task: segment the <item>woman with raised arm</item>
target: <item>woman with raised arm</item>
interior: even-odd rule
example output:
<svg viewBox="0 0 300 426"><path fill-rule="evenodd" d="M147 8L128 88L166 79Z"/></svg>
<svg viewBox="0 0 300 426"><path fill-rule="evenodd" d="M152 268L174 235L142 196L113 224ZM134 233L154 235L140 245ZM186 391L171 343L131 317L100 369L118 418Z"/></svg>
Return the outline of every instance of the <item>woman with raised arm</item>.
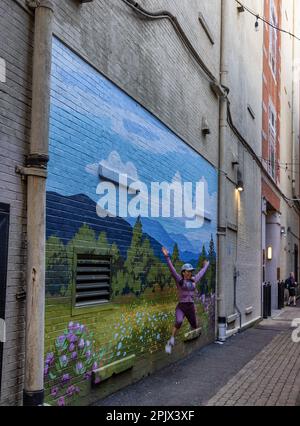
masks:
<svg viewBox="0 0 300 426"><path fill-rule="evenodd" d="M192 329L197 329L197 324L196 311L194 302L194 298L196 289L196 285L201 279L207 271L209 265L209 261L203 261L203 267L194 277L193 273L195 270L191 264L186 264L181 267L181 275L177 273L170 258L168 250L163 246L162 251L166 259L168 266L177 286L179 303L177 304L175 312L175 322L171 337L168 341L165 348L166 352L170 354L172 352L172 348L175 344L175 336L177 332L181 327L185 316L188 320Z"/></svg>

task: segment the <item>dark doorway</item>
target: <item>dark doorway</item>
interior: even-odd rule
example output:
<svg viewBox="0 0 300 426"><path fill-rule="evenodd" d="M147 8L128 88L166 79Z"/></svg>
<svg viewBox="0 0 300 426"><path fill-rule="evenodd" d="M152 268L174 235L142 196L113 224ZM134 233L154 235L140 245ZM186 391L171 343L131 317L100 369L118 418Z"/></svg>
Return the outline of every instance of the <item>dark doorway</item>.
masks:
<svg viewBox="0 0 300 426"><path fill-rule="evenodd" d="M294 250L294 267L295 279L298 284L298 245L295 245Z"/></svg>
<svg viewBox="0 0 300 426"><path fill-rule="evenodd" d="M0 202L0 319L5 319L5 313L6 291L7 270L8 248L9 222L9 206ZM3 351L3 342L0 341L0 393L1 391L2 373Z"/></svg>

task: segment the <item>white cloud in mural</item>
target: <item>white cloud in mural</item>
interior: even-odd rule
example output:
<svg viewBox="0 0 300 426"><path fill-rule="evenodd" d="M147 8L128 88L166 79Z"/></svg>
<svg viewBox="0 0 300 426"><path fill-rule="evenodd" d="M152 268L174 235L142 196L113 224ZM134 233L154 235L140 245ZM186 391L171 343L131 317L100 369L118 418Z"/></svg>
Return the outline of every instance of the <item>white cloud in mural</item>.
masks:
<svg viewBox="0 0 300 426"><path fill-rule="evenodd" d="M182 153L186 153L186 147L178 141L170 131L162 128L152 122L146 120L133 112L119 108L113 109L117 111L112 117L112 125L113 131L123 138L134 144L139 148L150 152L154 154L159 154L171 152ZM136 133L132 128L135 128L139 131ZM132 124L128 128L127 124Z"/></svg>
<svg viewBox="0 0 300 426"><path fill-rule="evenodd" d="M90 164L85 167L85 171L98 177L99 173L99 165L105 168L113 171L117 174L126 174L131 180L138 181L138 173L136 168L132 162L123 163L121 157L117 151L112 151L106 160L104 159L97 163Z"/></svg>

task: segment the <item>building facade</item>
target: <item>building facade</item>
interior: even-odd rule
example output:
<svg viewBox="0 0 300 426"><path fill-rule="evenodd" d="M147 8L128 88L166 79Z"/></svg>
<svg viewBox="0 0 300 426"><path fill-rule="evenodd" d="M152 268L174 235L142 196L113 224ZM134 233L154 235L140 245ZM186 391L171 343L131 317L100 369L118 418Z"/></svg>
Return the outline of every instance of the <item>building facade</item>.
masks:
<svg viewBox="0 0 300 426"><path fill-rule="evenodd" d="M0 350L0 405L35 404L43 400L54 405L87 404L137 380L211 342L217 337L222 340L262 318L262 284L264 280L276 281L274 271L282 277L296 265L299 230L297 204L287 201L298 194L297 167L287 174L279 164L299 162L299 78L291 65L298 52L293 40L263 25L255 32L255 18L237 2L148 0L141 5L125 0L81 2L77 0L30 2L23 0L3 0L0 5L1 45L0 57L5 65L5 78L1 79L0 225L1 235L0 319L5 319L6 335ZM208 271L199 284L196 305L201 329L191 335L187 324L183 326L171 357L163 351L174 321L176 290L161 252L162 246L167 247L177 271L187 262L200 269L205 258L211 262ZM296 5L291 0L284 10L280 1L248 0L246 6L297 33ZM267 265L263 255L272 244L274 256ZM204 204L204 210L194 212L197 193ZM32 344L33 336L44 348L44 354ZM273 242L273 229L280 241Z"/></svg>
<svg viewBox="0 0 300 426"><path fill-rule="evenodd" d="M266 172L262 179L262 215L263 231L262 235L263 263L263 282L270 283L272 287L272 309L278 309L277 283L287 278L293 271L298 281L299 268L298 264L299 228L299 208L298 201L292 203L291 199L299 199L299 184L298 180L299 166L299 118L299 106L298 96L299 78L296 74L297 52L297 44L295 39L284 33L277 33L272 27L264 26L263 95L263 123L262 136L263 158ZM296 18L298 5L294 2L265 1L265 14L274 25L282 27L291 33L296 34L299 27Z"/></svg>

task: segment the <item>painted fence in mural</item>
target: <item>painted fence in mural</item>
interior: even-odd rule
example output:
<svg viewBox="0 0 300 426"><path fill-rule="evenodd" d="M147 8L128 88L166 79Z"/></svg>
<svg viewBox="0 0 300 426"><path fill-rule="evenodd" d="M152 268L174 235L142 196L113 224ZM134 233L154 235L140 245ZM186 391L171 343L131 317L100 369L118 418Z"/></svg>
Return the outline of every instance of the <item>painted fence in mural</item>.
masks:
<svg viewBox="0 0 300 426"><path fill-rule="evenodd" d="M217 173L215 169L151 114L85 62L54 37L51 95L49 176L47 182L46 333L45 381L47 401L58 405L73 404L89 389L92 372L101 367L134 354L140 356L163 351L172 327L177 297L175 284L171 277L161 250L164 245L170 252L173 263L178 271L186 261L200 268L204 259L210 260L209 270L199 285L196 300L197 312L204 335L214 335L214 302L216 271L216 247ZM110 259L110 301L102 305L75 307L74 290L76 279L76 257L81 254L90 255L103 255ZM203 222L198 226L175 214L177 198L165 192L156 202L162 210L167 196L171 213L151 215L149 191L140 189L151 188L152 182L202 184L204 204ZM129 181L125 200L122 185L118 179L121 175ZM106 191L98 186L102 182L107 182ZM189 329L186 323L180 335ZM189 197L194 199L195 187Z"/></svg>

